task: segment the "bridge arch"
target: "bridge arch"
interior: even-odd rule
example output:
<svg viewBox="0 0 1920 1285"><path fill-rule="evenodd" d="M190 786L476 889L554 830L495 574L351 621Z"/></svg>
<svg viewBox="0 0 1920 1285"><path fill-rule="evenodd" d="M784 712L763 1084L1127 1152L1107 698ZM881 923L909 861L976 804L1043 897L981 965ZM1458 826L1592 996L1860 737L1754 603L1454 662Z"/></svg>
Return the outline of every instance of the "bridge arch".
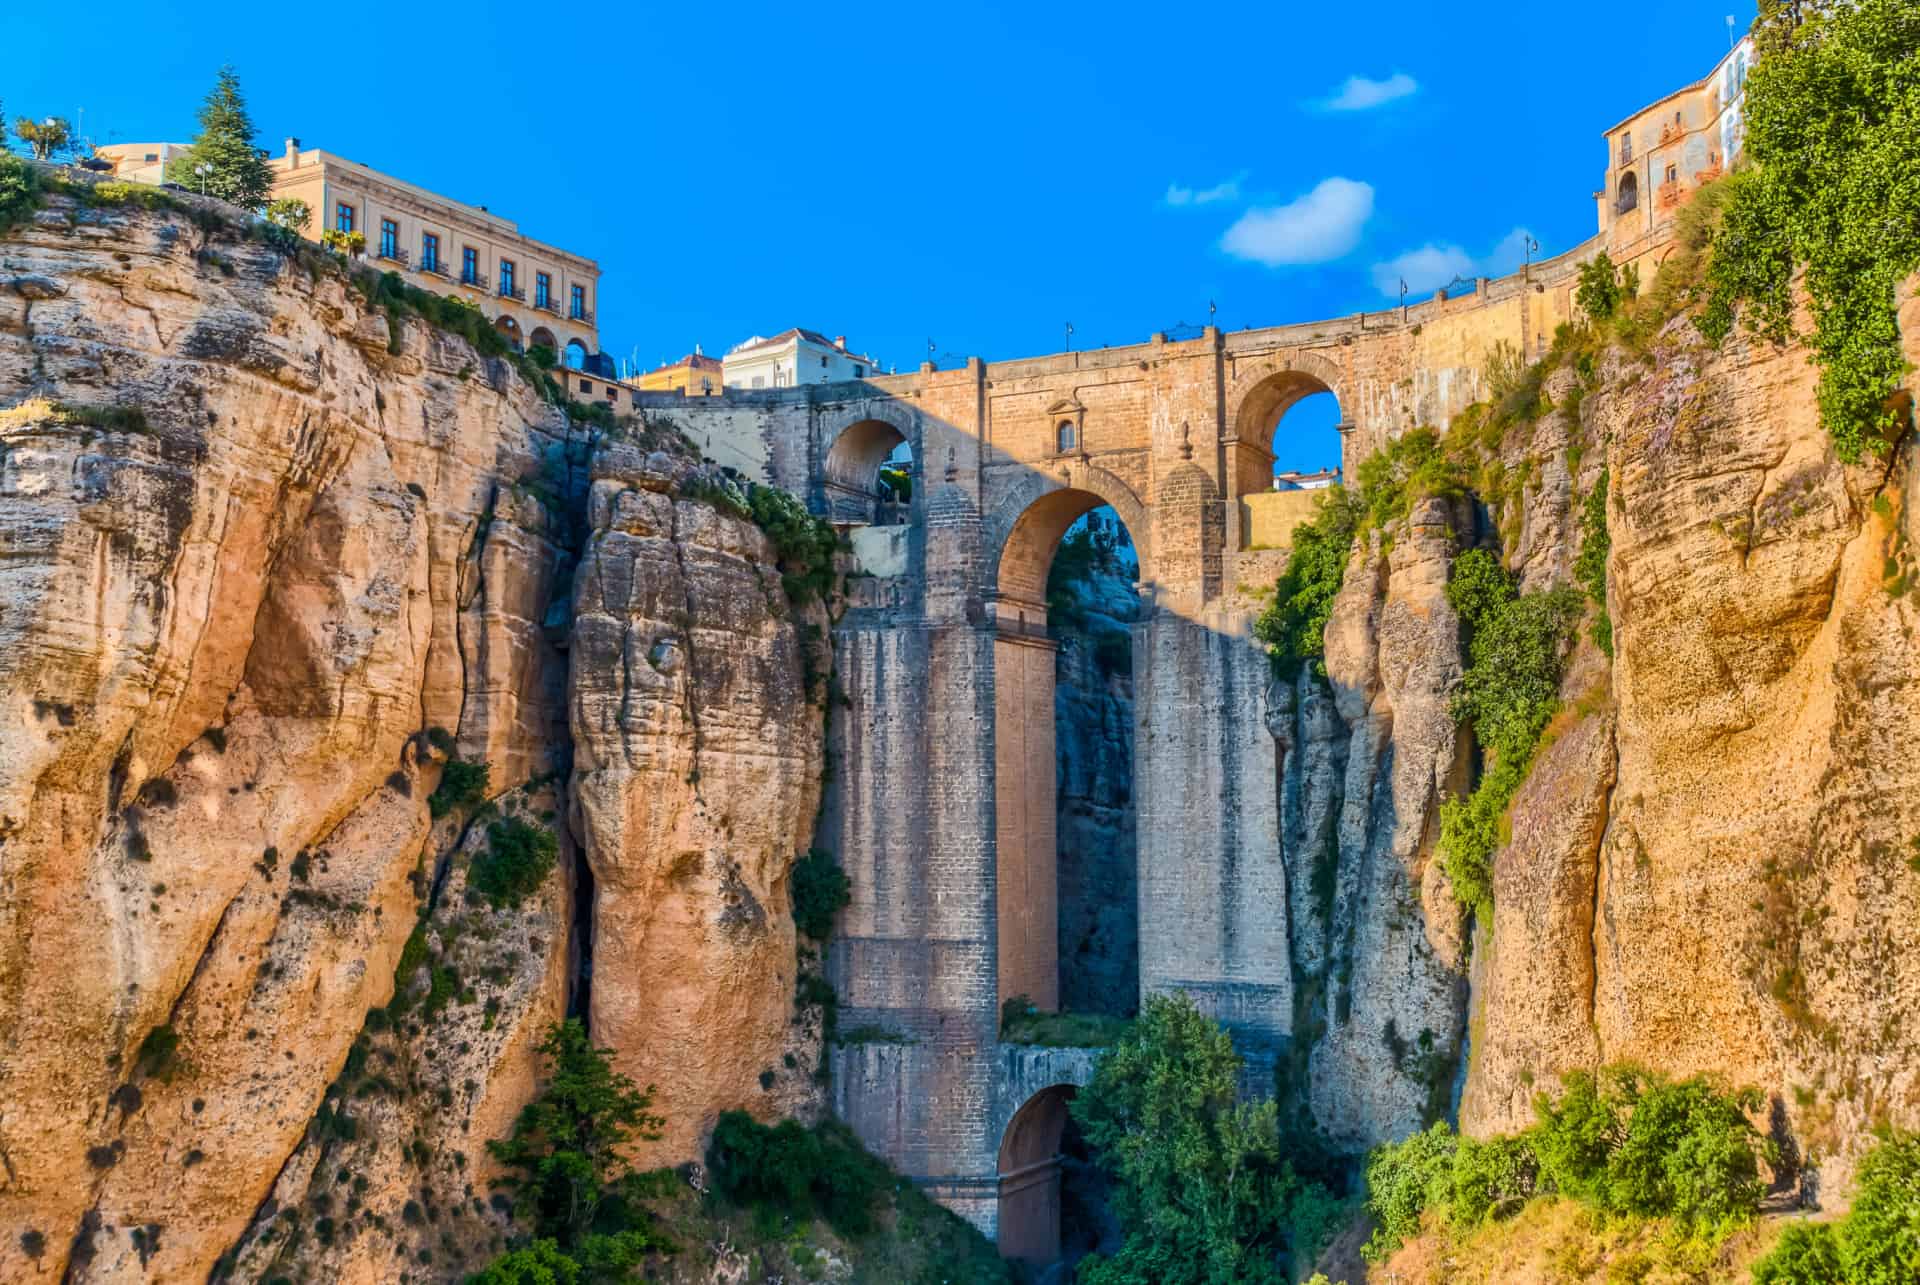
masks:
<svg viewBox="0 0 1920 1285"><path fill-rule="evenodd" d="M1152 582L1152 519L1148 508L1126 482L1095 465L1069 460L1059 474L1033 470L1008 487L985 518L986 581L998 600L1003 627L1029 625L1044 634L1046 576L1054 553L1069 527L1084 514L1103 505L1111 506L1130 536L1139 561L1141 585Z"/></svg>
<svg viewBox="0 0 1920 1285"><path fill-rule="evenodd" d="M1282 487L1276 481L1282 463L1292 472L1313 472L1325 467L1328 461L1288 455L1286 416L1303 401L1318 396L1331 396L1343 434L1351 414L1343 373L1330 361L1311 353L1298 353L1277 364L1263 363L1242 373L1231 389L1230 411L1234 429L1229 449L1233 499L1229 521L1239 525L1233 544L1241 549L1284 540L1293 520L1305 512L1297 496L1287 500L1262 498Z"/></svg>
<svg viewBox="0 0 1920 1285"><path fill-rule="evenodd" d="M821 425L821 475L828 512L833 521L878 524L905 521L908 501L900 498L898 492L890 489L884 496L880 475L883 466L905 455L903 472L913 479L919 450L913 412L892 401L876 401L830 415Z"/></svg>
<svg viewBox="0 0 1920 1285"><path fill-rule="evenodd" d="M1069 1105L1079 1090L1068 1082L1043 1088L1019 1107L1005 1128L997 1158L998 1190L997 1242L1002 1256L1045 1267L1061 1256L1062 1144L1069 1120Z"/></svg>

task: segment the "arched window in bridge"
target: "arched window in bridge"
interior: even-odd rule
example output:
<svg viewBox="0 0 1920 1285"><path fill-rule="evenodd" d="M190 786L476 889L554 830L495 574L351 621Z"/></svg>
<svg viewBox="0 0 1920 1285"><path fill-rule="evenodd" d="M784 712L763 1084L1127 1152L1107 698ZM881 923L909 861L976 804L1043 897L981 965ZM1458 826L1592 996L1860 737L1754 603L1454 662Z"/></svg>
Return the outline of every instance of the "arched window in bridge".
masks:
<svg viewBox="0 0 1920 1285"><path fill-rule="evenodd" d="M1063 419L1058 423L1056 437L1056 449L1058 453L1065 453L1077 449L1077 433L1075 423L1069 419Z"/></svg>
<svg viewBox="0 0 1920 1285"><path fill-rule="evenodd" d="M1628 172L1620 178L1617 190L1616 212L1622 214L1630 212L1636 208L1638 200L1637 183L1637 175Z"/></svg>

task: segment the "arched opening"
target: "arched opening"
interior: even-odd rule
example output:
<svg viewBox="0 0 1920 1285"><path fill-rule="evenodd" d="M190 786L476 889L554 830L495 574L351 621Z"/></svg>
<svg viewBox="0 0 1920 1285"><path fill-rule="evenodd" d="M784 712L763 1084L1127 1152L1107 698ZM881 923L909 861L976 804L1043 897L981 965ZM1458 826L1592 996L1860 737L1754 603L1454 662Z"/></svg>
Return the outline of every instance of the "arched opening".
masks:
<svg viewBox="0 0 1920 1285"><path fill-rule="evenodd" d="M1311 515L1316 493L1342 481L1344 415L1337 395L1323 378L1303 370L1285 370L1269 376L1247 394L1240 411L1236 471L1240 508L1240 547L1244 549L1287 548L1295 525Z"/></svg>
<svg viewBox="0 0 1920 1285"><path fill-rule="evenodd" d="M916 474L911 445L898 427L882 419L860 421L844 429L829 447L823 469L831 520L841 524L898 525L909 521Z"/></svg>
<svg viewBox="0 0 1920 1285"><path fill-rule="evenodd" d="M496 331L506 338L515 351L520 351L524 345L519 324L513 317L504 315L496 320L494 324Z"/></svg>
<svg viewBox="0 0 1920 1285"><path fill-rule="evenodd" d="M1071 419L1063 419L1058 423L1056 431L1056 452L1065 454L1077 448L1077 432L1075 424Z"/></svg>
<svg viewBox="0 0 1920 1285"><path fill-rule="evenodd" d="M1042 1268L1062 1262L1069 1271L1058 1279L1071 1279L1071 1268L1092 1251L1115 1249L1119 1231L1106 1208L1105 1183L1069 1110L1077 1091L1073 1085L1057 1085L1041 1090L1020 1107L1006 1127L997 1158L999 1178L997 1240L1002 1256Z"/></svg>
<svg viewBox="0 0 1920 1285"><path fill-rule="evenodd" d="M575 339L567 342L562 355L566 368L573 370L580 370L584 368L588 354L585 345L580 341Z"/></svg>
<svg viewBox="0 0 1920 1285"><path fill-rule="evenodd" d="M1003 1004L1024 998L1038 1012L1130 1016L1138 1001L1137 832L1133 795L1133 630L1140 613L1141 558L1126 524L1100 495L1062 488L1039 497L1015 521L1000 555L995 644L996 815L999 996Z"/></svg>
<svg viewBox="0 0 1920 1285"><path fill-rule="evenodd" d="M1625 174L1619 179L1617 187L1616 214L1626 214L1637 208L1638 198L1638 189L1637 174L1630 172Z"/></svg>
<svg viewBox="0 0 1920 1285"><path fill-rule="evenodd" d="M536 326L528 336L528 350L545 349L547 353L556 363L559 359L560 347L552 331L543 326Z"/></svg>

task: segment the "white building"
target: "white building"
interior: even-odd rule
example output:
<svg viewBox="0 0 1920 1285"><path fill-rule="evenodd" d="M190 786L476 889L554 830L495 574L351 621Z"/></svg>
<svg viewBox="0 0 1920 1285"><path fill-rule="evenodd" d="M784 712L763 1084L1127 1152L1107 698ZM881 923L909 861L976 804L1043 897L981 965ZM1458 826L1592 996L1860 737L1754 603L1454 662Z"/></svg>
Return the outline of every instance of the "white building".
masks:
<svg viewBox="0 0 1920 1285"><path fill-rule="evenodd" d="M848 351L844 335L830 338L810 330L795 327L769 338L754 336L731 349L722 360L723 385L729 389L774 388L865 379L880 372L871 357Z"/></svg>

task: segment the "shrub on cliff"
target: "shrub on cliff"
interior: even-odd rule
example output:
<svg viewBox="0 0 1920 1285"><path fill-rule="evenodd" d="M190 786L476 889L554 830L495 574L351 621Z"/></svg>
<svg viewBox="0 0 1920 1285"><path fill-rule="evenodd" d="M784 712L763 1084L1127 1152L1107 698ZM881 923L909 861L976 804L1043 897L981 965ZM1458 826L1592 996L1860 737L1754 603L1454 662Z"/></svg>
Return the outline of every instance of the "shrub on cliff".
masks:
<svg viewBox="0 0 1920 1285"><path fill-rule="evenodd" d="M831 853L815 847L795 862L791 876L792 912L799 931L816 942L824 942L830 937L837 912L850 903L850 881Z"/></svg>
<svg viewBox="0 0 1920 1285"><path fill-rule="evenodd" d="M1467 661L1453 706L1454 718L1471 724L1488 765L1469 797L1442 801L1441 844L1447 873L1457 901L1486 915L1492 904L1491 858L1501 840L1500 821L1525 778L1541 734L1556 709L1566 641L1580 610L1580 591L1566 587L1520 595L1512 577L1489 551L1473 548L1456 557L1447 591L1467 639Z"/></svg>
<svg viewBox="0 0 1920 1285"><path fill-rule="evenodd" d="M773 1126L762 1125L742 1110L722 1113L710 1144L706 1163L717 1194L734 1204L802 1218L819 1215L840 1235L852 1238L868 1235L875 1227L873 1211L881 1195L894 1180L886 1164L867 1153L844 1125L831 1120L809 1129L788 1118Z"/></svg>
<svg viewBox="0 0 1920 1285"><path fill-rule="evenodd" d="M446 815L457 808L476 804L484 798L488 782L489 769L487 764L467 762L457 758L450 758L444 766L440 782L428 800L430 813L436 819Z"/></svg>
<svg viewBox="0 0 1920 1285"><path fill-rule="evenodd" d="M557 839L551 831L532 825L515 816L488 825L488 850L474 856L469 871L468 886L497 907L518 907L525 898L537 892L556 865Z"/></svg>
<svg viewBox="0 0 1920 1285"><path fill-rule="evenodd" d="M16 156L0 152L0 235L30 217L39 204L40 191L36 173L28 163Z"/></svg>
<svg viewBox="0 0 1920 1285"><path fill-rule="evenodd" d="M755 485L750 488L748 499L752 518L772 543L783 573L782 582L790 599L797 604L828 595L834 587L834 557L840 543L829 521L810 514L799 499L781 488Z"/></svg>
<svg viewBox="0 0 1920 1285"><path fill-rule="evenodd" d="M1920 1134L1889 1132L1861 1162L1851 1211L1836 1223L1799 1225L1789 1229L1769 1254L1753 1266L1754 1285L1903 1285L1920 1279Z"/></svg>
<svg viewBox="0 0 1920 1285"><path fill-rule="evenodd" d="M1746 91L1743 126L1749 171L1731 175L1723 222L1714 238L1700 331L1717 343L1734 328L1736 306L1745 306L1740 320L1775 341L1794 336L1795 275L1801 271L1812 314L1810 342L1822 373L1819 392L1822 420L1843 460L1883 448L1911 424L1911 410L1892 401L1907 372L1897 320L1897 290L1920 263L1920 7L1911 0L1764 0L1755 32L1761 53Z"/></svg>
<svg viewBox="0 0 1920 1285"><path fill-rule="evenodd" d="M1341 584L1362 510L1358 497L1337 485L1316 500L1315 516L1294 530L1288 562L1278 582L1274 601L1257 617L1254 627L1255 638L1266 646L1276 674L1291 681L1310 662L1316 676L1324 678L1324 631Z"/></svg>
<svg viewBox="0 0 1920 1285"><path fill-rule="evenodd" d="M577 1018L552 1026L538 1049L550 1075L535 1099L522 1109L508 1138L488 1141L488 1150L514 1174L502 1182L514 1194L513 1214L529 1226L536 1243L516 1262L510 1254L486 1270L529 1271L540 1264L539 1241L551 1241L557 1254L579 1266L582 1280L624 1280L651 1254L673 1251L673 1243L658 1231L638 1200L648 1193L648 1178L635 1172L624 1156L635 1141L658 1139L663 1119L651 1113L651 1090L639 1090L628 1077L613 1068L607 1051L594 1046ZM496 1279L508 1281L541 1277L505 1275Z"/></svg>
<svg viewBox="0 0 1920 1285"><path fill-rule="evenodd" d="M1091 1083L1075 1097L1070 1108L1102 1166L1114 1176L1113 1204L1126 1236L1115 1255L1085 1260L1078 1278L1082 1285L1182 1285L1204 1282L1286 1282L1288 1256L1310 1257L1342 1213L1340 1203L1325 1188L1301 1180L1281 1154L1275 1102L1242 1102L1237 1088L1243 1064L1225 1030L1182 995L1149 997L1132 1028L1099 1059Z"/></svg>

